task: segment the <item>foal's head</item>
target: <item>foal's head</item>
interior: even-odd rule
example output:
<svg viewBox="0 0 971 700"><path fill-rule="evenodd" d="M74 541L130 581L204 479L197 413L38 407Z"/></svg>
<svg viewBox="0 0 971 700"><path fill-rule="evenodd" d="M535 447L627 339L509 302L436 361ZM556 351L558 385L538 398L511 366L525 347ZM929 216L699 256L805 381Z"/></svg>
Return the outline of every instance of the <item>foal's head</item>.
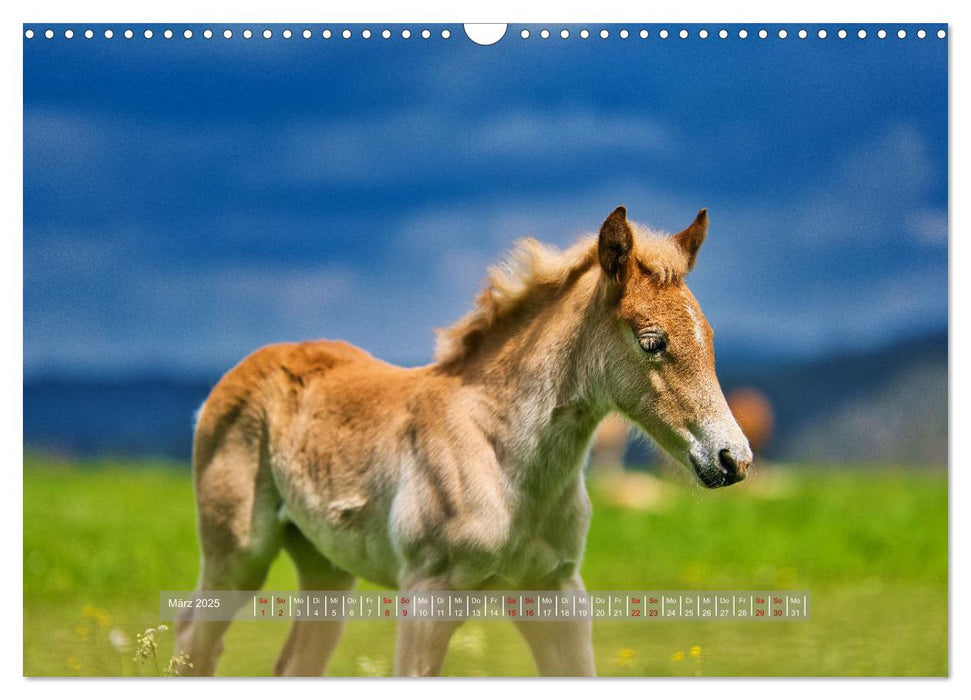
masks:
<svg viewBox="0 0 971 700"><path fill-rule="evenodd" d="M671 238L637 237L627 221L625 207L618 207L603 223L598 237L598 253L608 305L607 342L603 343L608 395L618 408L654 438L669 453L692 470L707 488L730 485L744 479L753 456L749 444L729 409L716 376L712 340L714 335L696 300L684 282L684 275L692 269L708 228L706 210L702 210L690 227Z"/></svg>

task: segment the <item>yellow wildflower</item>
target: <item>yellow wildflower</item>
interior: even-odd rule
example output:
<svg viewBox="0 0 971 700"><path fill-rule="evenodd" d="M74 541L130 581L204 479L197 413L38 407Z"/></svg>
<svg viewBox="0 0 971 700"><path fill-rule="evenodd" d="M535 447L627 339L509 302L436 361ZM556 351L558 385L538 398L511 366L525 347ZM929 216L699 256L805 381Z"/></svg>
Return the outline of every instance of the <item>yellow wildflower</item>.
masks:
<svg viewBox="0 0 971 700"><path fill-rule="evenodd" d="M689 651L690 656L694 658L698 658L701 656L702 650L700 646L692 646Z"/></svg>
<svg viewBox="0 0 971 700"><path fill-rule="evenodd" d="M682 661L685 657L684 651L678 651L671 655L671 660L674 662L678 662Z"/></svg>

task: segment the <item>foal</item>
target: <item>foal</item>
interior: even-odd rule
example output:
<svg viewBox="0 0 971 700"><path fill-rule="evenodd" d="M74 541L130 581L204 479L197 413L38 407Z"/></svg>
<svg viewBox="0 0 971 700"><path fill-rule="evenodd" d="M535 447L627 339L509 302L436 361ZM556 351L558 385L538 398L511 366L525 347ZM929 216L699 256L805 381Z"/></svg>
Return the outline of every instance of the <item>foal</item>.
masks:
<svg viewBox="0 0 971 700"><path fill-rule="evenodd" d="M507 264L491 270L489 282L469 314L439 336L436 363L411 370L389 365L342 341L319 341L268 346L251 355L221 378L200 411L194 440L194 469L202 559L199 590L257 590L281 547L293 558L303 590L340 590L351 588L357 575L385 586L412 591L490 589L582 591L579 571L591 510L581 468L595 429L609 411L618 411L643 429L711 489L743 480L752 456L747 442L729 410L715 375L711 329L684 280L708 231L705 209L684 232L669 238L633 229L620 206L604 222L598 235L561 252L529 239L520 242ZM517 623L542 675L593 675L594 669L590 620ZM457 621L412 620L398 625L396 674L437 675ZM321 675L339 637L342 622L297 621L275 666L279 675ZM228 622L193 621L191 609L178 625L178 649L189 654L196 674L212 674Z"/></svg>

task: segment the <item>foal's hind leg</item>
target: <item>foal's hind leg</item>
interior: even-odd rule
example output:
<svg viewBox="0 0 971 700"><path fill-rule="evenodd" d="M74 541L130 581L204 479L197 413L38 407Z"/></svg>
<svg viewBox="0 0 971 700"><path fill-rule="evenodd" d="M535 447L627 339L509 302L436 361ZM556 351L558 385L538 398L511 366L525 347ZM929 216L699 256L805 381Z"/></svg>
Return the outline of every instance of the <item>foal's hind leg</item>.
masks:
<svg viewBox="0 0 971 700"><path fill-rule="evenodd" d="M328 661L339 639L343 626L343 621L311 620L296 621L275 666L275 675L290 676L322 676ZM284 546L296 566L300 589L306 591L344 590L353 587L354 576L336 567L311 544L295 526L289 524L284 533Z"/></svg>
<svg viewBox="0 0 971 700"><path fill-rule="evenodd" d="M232 620L218 620L212 621L197 619L192 615L193 611L188 609L188 614L176 622L177 653L186 653L191 666L185 667L180 671L180 675L210 676L214 674L216 665L223 648L222 638L230 625ZM272 559L253 558L250 554L236 553L227 556L205 556L197 591L259 590L264 581ZM239 604L232 608L226 608L227 599L223 598L222 616L230 617L238 610Z"/></svg>
<svg viewBox="0 0 971 700"><path fill-rule="evenodd" d="M198 524L202 558L202 567L197 590L257 590L262 586L269 568L279 551L282 531L277 515L280 500L267 465L262 461L258 435L255 440L239 426L232 426L223 434L217 448L203 452L204 460L196 463L196 486L198 505ZM190 608L186 616L176 622L177 653L188 653L190 666L182 670L182 675L212 675L222 648L222 638L230 624L230 620L206 621L195 618ZM230 618L236 610L222 609L222 614Z"/></svg>

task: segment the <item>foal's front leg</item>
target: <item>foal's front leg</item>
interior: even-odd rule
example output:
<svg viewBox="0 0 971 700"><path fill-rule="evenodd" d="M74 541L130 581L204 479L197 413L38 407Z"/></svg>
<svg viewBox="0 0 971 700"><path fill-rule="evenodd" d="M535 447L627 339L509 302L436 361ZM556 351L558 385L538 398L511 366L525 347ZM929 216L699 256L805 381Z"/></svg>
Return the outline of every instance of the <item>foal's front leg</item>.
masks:
<svg viewBox="0 0 971 700"><path fill-rule="evenodd" d="M395 676L436 676L440 674L450 639L457 628L461 625L461 621L436 621L412 618L398 620L395 663ZM446 590L445 582L440 578L410 581L403 589L409 592L434 591Z"/></svg>
<svg viewBox="0 0 971 700"><path fill-rule="evenodd" d="M592 635L592 621L588 618L568 621L516 621L517 627L531 649L539 674L543 676L596 676L593 652ZM578 573L574 574L560 589L566 591L584 591L583 585Z"/></svg>
<svg viewBox="0 0 971 700"><path fill-rule="evenodd" d="M400 620L398 628L395 667L395 675L400 676L436 676L440 674L449 642L454 632L462 623L457 621Z"/></svg>

